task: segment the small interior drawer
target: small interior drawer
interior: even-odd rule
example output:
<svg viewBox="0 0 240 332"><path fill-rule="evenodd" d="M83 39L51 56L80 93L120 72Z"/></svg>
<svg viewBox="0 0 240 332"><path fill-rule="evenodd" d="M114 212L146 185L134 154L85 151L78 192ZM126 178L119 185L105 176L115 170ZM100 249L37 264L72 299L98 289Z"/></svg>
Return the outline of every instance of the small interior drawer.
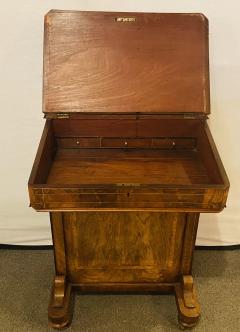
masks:
<svg viewBox="0 0 240 332"><path fill-rule="evenodd" d="M172 149L194 149L196 146L196 138L137 138L133 138L95 137L59 137L57 139L58 147L61 148L149 148Z"/></svg>
<svg viewBox="0 0 240 332"><path fill-rule="evenodd" d="M137 138L103 138L101 141L101 147L106 148L147 148L151 147L151 139Z"/></svg>
<svg viewBox="0 0 240 332"><path fill-rule="evenodd" d="M57 138L57 143L59 148L96 148L100 147L100 139L98 138L93 137L75 138L68 137L66 138Z"/></svg>
<svg viewBox="0 0 240 332"><path fill-rule="evenodd" d="M196 139L192 138L153 138L152 141L152 147L157 148L165 148L167 149L172 148L179 149L177 148L182 148L187 149L185 148L192 149L196 147Z"/></svg>

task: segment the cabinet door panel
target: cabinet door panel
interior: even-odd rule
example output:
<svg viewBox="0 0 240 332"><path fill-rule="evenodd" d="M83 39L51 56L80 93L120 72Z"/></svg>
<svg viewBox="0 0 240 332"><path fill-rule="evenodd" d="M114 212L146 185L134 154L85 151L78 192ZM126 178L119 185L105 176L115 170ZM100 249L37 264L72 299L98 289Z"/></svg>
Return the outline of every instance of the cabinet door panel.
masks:
<svg viewBox="0 0 240 332"><path fill-rule="evenodd" d="M177 280L179 273L185 222L187 217L185 213L121 212L93 212L89 213L81 212L66 212L64 215L64 229L66 242L67 260L67 265L71 282L78 283L115 282L169 282Z"/></svg>

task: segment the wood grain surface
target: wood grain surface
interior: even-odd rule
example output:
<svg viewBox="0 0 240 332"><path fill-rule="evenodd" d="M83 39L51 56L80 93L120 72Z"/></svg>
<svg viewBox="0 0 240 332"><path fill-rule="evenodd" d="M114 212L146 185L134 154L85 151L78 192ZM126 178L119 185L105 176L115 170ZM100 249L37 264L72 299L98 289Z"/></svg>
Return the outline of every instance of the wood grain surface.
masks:
<svg viewBox="0 0 240 332"><path fill-rule="evenodd" d="M108 117L100 115L99 120L89 119L85 121L94 123L88 127L81 124L81 120L66 119L58 120L52 119L47 121L29 183L29 189L31 200L31 204L35 209L48 211L100 209L114 210L127 209L133 210L140 209L167 210L205 212L218 211L222 210L226 203L229 183L215 145L205 121L200 119L188 120L171 118L165 119L147 117L131 119L133 131L130 137L119 137L119 130L114 134L117 123L117 115ZM119 128L123 131L125 121L129 124L130 119L122 116ZM146 133L146 137L140 137L136 135L140 128ZM98 121L105 122L106 126L101 127ZM154 137L149 136L153 128Z"/></svg>
<svg viewBox="0 0 240 332"><path fill-rule="evenodd" d="M45 16L44 65L44 112L144 112L179 113L189 112L200 113L209 113L208 45L208 21L202 14L163 14L129 13L56 11L51 11ZM117 17L134 17L132 21L118 21Z"/></svg>
<svg viewBox="0 0 240 332"><path fill-rule="evenodd" d="M123 183L160 184L205 184L210 182L207 172L200 160L196 152L185 150L178 151L174 150L170 151L162 150L132 150L124 151L116 149L103 149L99 151L87 149L80 152L76 149L65 151L67 150L59 150L55 157L46 183L50 185L59 184L104 184L119 184Z"/></svg>
<svg viewBox="0 0 240 332"><path fill-rule="evenodd" d="M172 282L178 279L180 268L180 261L184 230L186 219L186 214L182 213L141 213L137 212L133 213L120 212L104 213L82 213L64 213L64 228L67 252L67 267L69 274L69 280L74 283L127 282Z"/></svg>
<svg viewBox="0 0 240 332"><path fill-rule="evenodd" d="M200 212L219 212L226 206L229 182L206 121L209 113L208 22L203 14L160 14L138 13L84 12L51 10L45 17L43 111L47 119L29 181L30 206L39 211L49 211L54 248L55 274L48 311L49 324L59 329L71 324L73 289L77 287L84 291L175 291L179 323L182 328L191 328L199 321L200 310L192 275L192 261Z"/></svg>

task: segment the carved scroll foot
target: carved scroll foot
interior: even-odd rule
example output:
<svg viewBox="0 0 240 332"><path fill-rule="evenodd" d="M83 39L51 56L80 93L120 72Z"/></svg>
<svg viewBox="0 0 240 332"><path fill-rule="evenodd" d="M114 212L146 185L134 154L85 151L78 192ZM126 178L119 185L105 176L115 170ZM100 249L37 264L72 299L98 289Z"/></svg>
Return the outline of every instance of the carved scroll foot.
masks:
<svg viewBox="0 0 240 332"><path fill-rule="evenodd" d="M196 291L193 283L193 279L191 275L184 275L181 281L175 285L175 293L176 301L178 312L178 316L180 328L185 329L189 329L194 327L198 323L200 316L200 306L197 299L196 295Z"/></svg>
<svg viewBox="0 0 240 332"><path fill-rule="evenodd" d="M57 275L54 279L50 301L48 309L48 314L49 324L52 328L61 329L67 327L71 323L73 306L72 300L73 298L71 290L71 285L66 281L66 277L61 275Z"/></svg>

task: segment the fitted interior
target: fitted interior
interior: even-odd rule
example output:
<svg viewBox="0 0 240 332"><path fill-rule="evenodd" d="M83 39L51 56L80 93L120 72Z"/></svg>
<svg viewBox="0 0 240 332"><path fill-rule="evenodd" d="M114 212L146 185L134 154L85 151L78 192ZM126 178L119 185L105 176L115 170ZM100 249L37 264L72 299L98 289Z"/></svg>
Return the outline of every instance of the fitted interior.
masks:
<svg viewBox="0 0 240 332"><path fill-rule="evenodd" d="M163 151L159 149L153 150L146 150L140 149L136 151L132 149L127 151L123 149L100 149L98 150L92 149L84 149L83 151L76 149L59 149L56 154L49 172L47 179L47 183L52 185L57 184L124 184L179 184L205 184L210 182L210 178L206 169L203 163L200 159L196 151Z"/></svg>
<svg viewBox="0 0 240 332"><path fill-rule="evenodd" d="M55 120L50 120L49 132L45 143L47 147L43 152L43 159L48 160L44 169L38 172L35 182L49 185L66 186L87 184L91 185L96 184L137 185L141 184L172 185L180 185L223 184L221 176L208 138L203 125L200 121L192 120L184 120L157 119L138 122L129 118L117 121L113 119L99 119L71 120L67 119Z"/></svg>

